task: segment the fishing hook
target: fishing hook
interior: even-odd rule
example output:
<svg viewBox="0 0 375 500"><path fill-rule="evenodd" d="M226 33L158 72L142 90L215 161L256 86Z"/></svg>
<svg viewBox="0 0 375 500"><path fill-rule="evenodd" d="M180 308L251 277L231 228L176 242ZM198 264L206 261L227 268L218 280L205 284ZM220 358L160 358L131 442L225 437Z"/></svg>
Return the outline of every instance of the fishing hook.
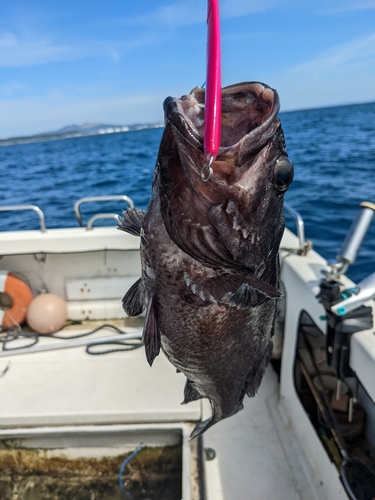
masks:
<svg viewBox="0 0 375 500"><path fill-rule="evenodd" d="M201 177L204 182L207 182L211 177L213 173L212 164L214 160L214 156L210 156L207 164L205 165L204 166L201 171Z"/></svg>

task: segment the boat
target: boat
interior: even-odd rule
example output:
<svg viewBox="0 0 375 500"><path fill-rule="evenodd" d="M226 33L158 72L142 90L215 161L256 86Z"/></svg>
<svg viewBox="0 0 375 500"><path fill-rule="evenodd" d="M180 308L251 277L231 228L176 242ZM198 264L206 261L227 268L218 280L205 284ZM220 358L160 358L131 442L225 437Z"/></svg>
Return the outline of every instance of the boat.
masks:
<svg viewBox="0 0 375 500"><path fill-rule="evenodd" d="M14 321L5 325L4 317L11 316L12 303L6 293L0 294L2 313L0 370L0 499L42 499L58 498L106 500L112 498L183 500L262 500L267 498L315 500L374 499L375 403L375 339L372 318L374 311L374 276L357 285L343 274L355 256L375 209L369 202L362 205L336 261L328 262L305 240L303 219L292 208L285 207L296 221L297 231L285 230L280 249L280 287L284 296L278 303L274 340L274 353L256 398L245 398L243 411L212 427L198 439L188 440L194 424L210 416L210 407L205 399L181 406L185 380L160 353L151 369L147 364L141 339L144 317L128 318L122 309L121 298L140 275L139 238L118 230L114 225L97 226L99 219L118 219L118 214L98 213L84 224L80 207L99 198L84 198L73 204L78 223L76 228L48 229L41 208L27 205L0 207L0 212L31 210L39 217L40 229L0 232L0 282L4 289L9 277L29 288L33 296L56 296L63 300L68 313L52 325L53 335L36 335L26 323L21 327ZM98 201L118 198L120 214L125 204L134 205L126 195L118 197L100 197Z"/></svg>

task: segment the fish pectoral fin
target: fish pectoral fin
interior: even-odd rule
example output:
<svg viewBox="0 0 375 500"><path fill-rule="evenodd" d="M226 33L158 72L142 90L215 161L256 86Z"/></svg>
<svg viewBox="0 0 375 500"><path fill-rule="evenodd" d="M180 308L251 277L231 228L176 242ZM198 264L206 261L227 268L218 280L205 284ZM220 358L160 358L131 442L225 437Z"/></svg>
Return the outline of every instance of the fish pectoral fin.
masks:
<svg viewBox="0 0 375 500"><path fill-rule="evenodd" d="M136 316L142 313L145 307L146 303L146 295L143 283L141 277L132 285L125 295L122 301L123 308L128 316Z"/></svg>
<svg viewBox="0 0 375 500"><path fill-rule="evenodd" d="M192 383L188 378L186 382L184 390L184 401L180 404L187 404L187 403L201 399L203 397L195 388Z"/></svg>
<svg viewBox="0 0 375 500"><path fill-rule="evenodd" d="M161 345L160 334L158 328L157 321L155 313L155 308L153 302L152 296L149 303L144 326L143 335L143 341L145 345L146 357L148 362L151 367L155 358L159 354Z"/></svg>
<svg viewBox="0 0 375 500"><path fill-rule="evenodd" d="M267 299L276 299L283 296L277 288L252 276L240 274L225 273L221 275L207 280L202 285L207 295L211 296L218 302L222 302L230 305L242 307L255 306Z"/></svg>
<svg viewBox="0 0 375 500"><path fill-rule="evenodd" d="M259 287L254 287L251 283L245 282L240 285L238 289L234 292L229 292L223 297L223 301L229 305L233 305L240 308L244 308L253 307L261 304L266 300L274 300L280 298L282 295L277 289L266 284L265 283Z"/></svg>
<svg viewBox="0 0 375 500"><path fill-rule="evenodd" d="M118 229L122 230L126 232L135 236L140 236L143 222L145 214L144 210L134 208L130 208L123 212L123 218L119 221Z"/></svg>

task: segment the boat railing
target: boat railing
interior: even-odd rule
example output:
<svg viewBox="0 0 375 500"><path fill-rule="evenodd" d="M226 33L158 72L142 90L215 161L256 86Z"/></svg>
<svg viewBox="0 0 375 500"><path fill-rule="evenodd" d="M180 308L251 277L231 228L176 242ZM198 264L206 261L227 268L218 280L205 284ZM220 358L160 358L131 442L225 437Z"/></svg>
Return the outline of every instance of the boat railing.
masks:
<svg viewBox="0 0 375 500"><path fill-rule="evenodd" d="M113 219L117 221L118 224L120 220L120 219L119 215L111 213L99 213L90 218L87 225L86 230L92 230L94 222L100 219Z"/></svg>
<svg viewBox="0 0 375 500"><path fill-rule="evenodd" d="M299 241L299 248L303 249L305 246L305 239L304 222L302 216L288 205L284 203L284 208L294 219L296 223L297 233L297 234Z"/></svg>
<svg viewBox="0 0 375 500"><path fill-rule="evenodd" d="M75 213L78 223L81 227L84 227L80 211L80 207L82 203L100 202L109 201L116 201L121 200L127 202L130 208L134 208L134 204L131 198L125 195L110 195L108 196L102 196L88 197L82 198L76 201L74 205L74 209ZM97 218L113 218L113 214L96 214L101 216ZM91 220L91 227L86 229L92 229L92 225L94 216L89 222L89 224ZM105 217L102 215L109 215Z"/></svg>
<svg viewBox="0 0 375 500"><path fill-rule="evenodd" d="M11 205L9 206L0 206L0 212L13 211L24 211L28 210L33 211L38 215L40 223L40 228L42 233L46 233L47 229L46 228L45 218L43 213L41 209L38 207L34 205Z"/></svg>

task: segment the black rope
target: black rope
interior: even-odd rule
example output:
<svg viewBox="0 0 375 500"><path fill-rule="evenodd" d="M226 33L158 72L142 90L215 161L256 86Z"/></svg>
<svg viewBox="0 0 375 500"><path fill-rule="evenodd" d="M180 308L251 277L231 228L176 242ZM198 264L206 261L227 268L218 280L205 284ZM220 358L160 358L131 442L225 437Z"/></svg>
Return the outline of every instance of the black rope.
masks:
<svg viewBox="0 0 375 500"><path fill-rule="evenodd" d="M38 343L40 336L37 332L23 332L20 326L10 326L0 325L0 341L3 351L8 351L32 347L33 346ZM142 347L144 344L140 339L126 340L110 341L106 343L96 343L94 338L92 344L86 346L86 352L91 355L100 355L109 354L114 352L129 351ZM106 323L88 332L69 336L52 334L47 336L61 340L71 340L89 336L105 328L111 328L120 334L124 334L128 333L113 325ZM30 339L30 343L16 347L8 347L8 343L21 339ZM123 346L120 348L112 349L92 350L100 346L104 346L106 345L116 345ZM70 326L70 324L80 324L80 322L71 322L64 326Z"/></svg>
<svg viewBox="0 0 375 500"><path fill-rule="evenodd" d="M20 349L27 348L31 347L37 343L39 339L39 335L35 332L31 332L29 333L23 332L20 326L12 326L0 325L0 342L2 345L2 350L7 351ZM28 339L31 341L27 344L16 347L8 347L8 343L22 339Z"/></svg>
<svg viewBox="0 0 375 500"><path fill-rule="evenodd" d="M134 350L143 346L143 342L139 339L138 342L135 338L135 341L113 341L105 343L97 344L93 343L87 346L86 347L86 352L91 355L101 355L124 351L129 351ZM92 349L99 346L104 346L107 345L117 345L124 346L123 348L111 349L102 350L98 351L93 351Z"/></svg>
<svg viewBox="0 0 375 500"><path fill-rule="evenodd" d="M91 335L104 328L110 328L121 334L123 334L127 333L114 325L105 323L101 325L93 330L84 333L67 336L63 335L58 335L54 334L50 335L50 337L63 340L69 340L76 339L84 337ZM73 324L80 324L80 322L76 322Z"/></svg>
<svg viewBox="0 0 375 500"><path fill-rule="evenodd" d="M143 342L140 340L134 339L134 341L130 341L126 340L111 341L106 343L95 344L95 339L91 345L86 346L86 352L91 355L101 355L124 351L129 351L134 350L143 346ZM64 336L52 334L51 336L58 339L66 340L70 340L85 337L91 335L104 328L110 328L121 334L127 333L116 326L111 324L106 323L93 330L85 333L68 336ZM104 346L107 345L119 345L124 347L115 349L93 350L99 346Z"/></svg>

